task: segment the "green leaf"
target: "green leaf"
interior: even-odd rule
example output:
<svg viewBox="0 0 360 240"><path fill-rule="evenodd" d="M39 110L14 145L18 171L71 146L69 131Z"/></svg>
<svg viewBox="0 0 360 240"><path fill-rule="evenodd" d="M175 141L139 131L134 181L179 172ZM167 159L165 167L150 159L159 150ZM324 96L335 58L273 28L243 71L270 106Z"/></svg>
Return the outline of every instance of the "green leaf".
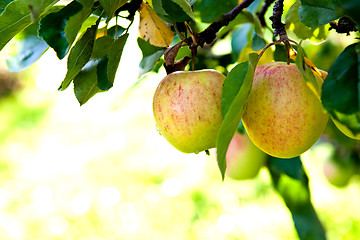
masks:
<svg viewBox="0 0 360 240"><path fill-rule="evenodd" d="M327 29L324 25L319 26L315 28L311 28L302 23L299 18L298 12L301 5L300 1L298 0L291 6L286 15L285 22L287 28L293 28L293 30L297 37L301 39L310 39L318 41L322 41L326 39L328 35L329 31Z"/></svg>
<svg viewBox="0 0 360 240"><path fill-rule="evenodd" d="M359 111L360 107L359 100L360 102L360 93L358 88L360 80L359 73L360 57L360 53L358 50L360 46L359 42L346 47L342 53L338 57L335 62L330 69L327 77L323 84L322 91L322 101L325 108L330 112L335 110L341 113L347 114L351 114Z"/></svg>
<svg viewBox="0 0 360 240"><path fill-rule="evenodd" d="M255 53L251 53L249 56L249 61L244 63L240 63L232 69L224 81L224 85L222 101L222 113L224 117L223 122L219 130L216 143L217 151L217 161L223 180L224 180L226 168L226 153L231 140L237 128L242 116L243 112L251 87L255 69L257 62L259 56ZM233 88L238 89L238 91L234 91Z"/></svg>
<svg viewBox="0 0 360 240"><path fill-rule="evenodd" d="M312 28L316 28L317 26L326 24L342 16L342 13L339 12L340 9L334 4L334 0L301 0L301 5L298 11L300 21L306 25Z"/></svg>
<svg viewBox="0 0 360 240"><path fill-rule="evenodd" d="M351 132L355 134L360 133L360 58L360 43L356 43L346 47L342 53L338 57L330 69L327 77L323 85L321 99L324 107L334 119L348 127Z"/></svg>
<svg viewBox="0 0 360 240"><path fill-rule="evenodd" d="M126 0L99 0L101 5L103 8L108 17L107 20L108 23L112 17L113 17L116 10L122 6L128 1Z"/></svg>
<svg viewBox="0 0 360 240"><path fill-rule="evenodd" d="M15 0L2 0L4 1L0 1L0 14L4 11L6 6L13 1Z"/></svg>
<svg viewBox="0 0 360 240"><path fill-rule="evenodd" d="M338 7L342 9L345 15L349 17L353 21L356 23L358 28L360 28L360 16L359 12L360 6L360 1L356 0L341 0L343 1L338 1L336 2Z"/></svg>
<svg viewBox="0 0 360 240"><path fill-rule="evenodd" d="M16 36L16 40L13 45L13 48L16 49L15 53L6 58L6 62L8 69L13 72L17 72L22 70L26 68L32 64L39 59L44 52L48 49L48 45L41 39L37 35L38 24L33 24L28 27Z"/></svg>
<svg viewBox="0 0 360 240"><path fill-rule="evenodd" d="M99 62L98 71L98 87L102 90L106 90L110 89L113 85L115 77L125 44L129 34L125 34L114 41L110 48L106 57L102 58L103 59ZM106 69L106 74L102 71L105 71Z"/></svg>
<svg viewBox="0 0 360 240"><path fill-rule="evenodd" d="M32 20L34 23L37 20L44 10L47 9L52 6L60 0L20 0L27 4L31 12Z"/></svg>
<svg viewBox="0 0 360 240"><path fill-rule="evenodd" d="M85 66L81 72L75 77L74 82L74 92L77 99L80 104L81 105L85 104L89 99L93 97L96 93L101 92L97 85L98 83L97 72L97 68L99 61L100 60L90 60Z"/></svg>
<svg viewBox="0 0 360 240"><path fill-rule="evenodd" d="M238 3L238 1L236 0L225 1L221 0L199 0L195 2L194 8L199 14L202 22L209 23L219 20L222 15L228 12L234 8Z"/></svg>
<svg viewBox="0 0 360 240"><path fill-rule="evenodd" d="M98 59L102 58L106 56L111 45L113 44L114 40L112 37L108 36L103 36L97 39L96 39L91 57L91 58Z"/></svg>
<svg viewBox="0 0 360 240"><path fill-rule="evenodd" d="M282 159L269 156L268 165L273 184L276 189L283 198L286 205L291 212L294 224L300 239L301 240L308 240L312 239L321 240L326 240L326 233L319 219L311 202L310 193L308 183L308 179L302 165L301 161L299 157L288 159Z"/></svg>
<svg viewBox="0 0 360 240"><path fill-rule="evenodd" d="M92 54L94 44L97 30L97 25L93 25L90 29L89 27L84 34L71 50L68 58L67 65L67 72L65 77L59 89L60 90L64 90L68 87L71 82L81 70L89 60Z"/></svg>
<svg viewBox="0 0 360 240"><path fill-rule="evenodd" d="M301 46L301 41L299 45L298 44L296 59L295 58L295 63L297 66L297 67L301 73L307 84L314 93L320 98L321 89L319 88L321 87L318 83L310 67L305 62L304 56L304 52Z"/></svg>
<svg viewBox="0 0 360 240"><path fill-rule="evenodd" d="M188 0L162 0L162 7L170 18L177 22L182 22L190 20L190 19L194 19L194 15L190 4Z"/></svg>
<svg viewBox="0 0 360 240"><path fill-rule="evenodd" d="M25 3L18 1L14 1L9 3L6 7L4 12L0 16L0 50L18 33L20 32L31 24L31 15L30 11L28 7Z"/></svg>
<svg viewBox="0 0 360 240"><path fill-rule="evenodd" d="M58 12L51 13L41 19L40 24L39 32L39 36L43 38L48 44L51 47L55 50L59 59L64 58L67 53L69 49L71 44L65 36L65 29L67 21L73 16L80 11L83 7L79 2L73 1Z"/></svg>
<svg viewBox="0 0 360 240"><path fill-rule="evenodd" d="M153 70L156 64L162 55L164 54L165 48L157 47L150 44L149 41L146 41L138 37L137 41L138 45L142 52L142 59L139 64L139 75L142 75L148 72Z"/></svg>
<svg viewBox="0 0 360 240"><path fill-rule="evenodd" d="M71 17L70 18L66 23L65 30L65 37L67 40L70 46L72 45L76 38L81 28L83 23L87 20L91 13L94 0L75 0L78 2L82 5L82 9L75 15Z"/></svg>
<svg viewBox="0 0 360 240"><path fill-rule="evenodd" d="M233 54L238 56L244 47L248 44L251 39L253 31L253 27L252 24L248 23L244 23L246 24L242 24L240 28L234 31L233 34L231 42L232 52Z"/></svg>

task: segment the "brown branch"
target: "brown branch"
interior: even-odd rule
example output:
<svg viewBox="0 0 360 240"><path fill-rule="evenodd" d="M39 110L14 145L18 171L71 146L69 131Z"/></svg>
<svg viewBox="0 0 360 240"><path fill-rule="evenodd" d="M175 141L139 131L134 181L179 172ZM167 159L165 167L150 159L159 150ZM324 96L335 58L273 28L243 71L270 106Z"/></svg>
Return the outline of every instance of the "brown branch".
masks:
<svg viewBox="0 0 360 240"><path fill-rule="evenodd" d="M143 1L144 0L133 0L125 4L115 11L115 16L117 16L120 12L124 11L128 11L129 13L129 14L126 18L130 20L132 20L133 19L136 12L140 7L140 6Z"/></svg>
<svg viewBox="0 0 360 240"><path fill-rule="evenodd" d="M280 39L286 37L285 23L284 25L281 21L281 19L283 12L283 1L285 0L277 0L273 8L273 14L270 18L270 19L272 22L272 27L274 30L274 37L280 35Z"/></svg>
<svg viewBox="0 0 360 240"><path fill-rule="evenodd" d="M266 27L265 17L264 16L270 6L275 0L265 0L265 2L260 11L255 14L258 16L258 17L262 26L265 27Z"/></svg>
<svg viewBox="0 0 360 240"><path fill-rule="evenodd" d="M256 0L245 0L242 2L229 12L223 15L222 16L218 21L214 22L209 26L202 32L198 34L197 34L196 38L197 40L197 44L202 47L205 43L209 44L215 40L217 32L223 27L228 25L230 21L234 20L237 16L239 14L240 14L243 9L247 8L250 4L254 2ZM192 41L189 37L187 43Z"/></svg>

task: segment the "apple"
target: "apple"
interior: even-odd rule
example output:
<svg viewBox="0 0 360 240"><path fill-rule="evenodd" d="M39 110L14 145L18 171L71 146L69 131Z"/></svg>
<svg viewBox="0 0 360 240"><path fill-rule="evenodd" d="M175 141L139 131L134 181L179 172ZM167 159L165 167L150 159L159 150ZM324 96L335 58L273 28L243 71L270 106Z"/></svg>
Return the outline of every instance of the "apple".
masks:
<svg viewBox="0 0 360 240"><path fill-rule="evenodd" d="M258 66L255 71L252 87L242 118L244 126L250 138L257 147L270 155L280 158L290 158L298 156L309 149L319 138L322 134L328 120L328 115L325 111L319 99L306 83L301 73L295 64L287 64L283 62L273 62ZM321 76L315 75L317 83L321 86L323 82Z"/></svg>
<svg viewBox="0 0 360 240"><path fill-rule="evenodd" d="M327 160L323 163L323 172L325 177L328 181L328 182L337 187L342 187L346 186L349 182L349 181L355 172L355 168L354 165L348 162L343 162L339 161L339 159L332 158Z"/></svg>
<svg viewBox="0 0 360 240"><path fill-rule="evenodd" d="M221 112L221 103L223 84L225 77L223 74L214 70L200 70L196 71L180 71L174 72L166 76L159 84L155 92L153 100L153 113L157 128L167 141L180 151L186 153L197 153L215 147L217 135L223 119Z"/></svg>
<svg viewBox="0 0 360 240"><path fill-rule="evenodd" d="M260 169L264 164L266 160L267 156L265 153L255 146L246 134L240 134L237 131L231 141L226 154L226 162L227 164L226 175L233 179L239 180L250 179L256 177Z"/></svg>

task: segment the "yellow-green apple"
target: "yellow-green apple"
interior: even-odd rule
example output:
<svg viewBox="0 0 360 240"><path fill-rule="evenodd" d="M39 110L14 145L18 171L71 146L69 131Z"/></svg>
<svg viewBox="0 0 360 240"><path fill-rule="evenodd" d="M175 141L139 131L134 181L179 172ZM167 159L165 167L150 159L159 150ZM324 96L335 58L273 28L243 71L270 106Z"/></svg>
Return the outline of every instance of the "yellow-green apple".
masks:
<svg viewBox="0 0 360 240"><path fill-rule="evenodd" d="M223 84L225 77L223 74L214 70L200 70L198 71L177 71L166 76L159 84L155 92L153 100L153 112L157 128L167 141L180 151L186 153L197 153L215 147L217 135L223 119L221 112L221 103Z"/></svg>
<svg viewBox="0 0 360 240"><path fill-rule="evenodd" d="M242 119L245 128L250 138L256 146L270 155L281 158L291 158L299 155L306 151L317 141L324 131L328 119L328 115L324 110L322 104L317 96L307 85L301 73L295 64L287 64L283 62L274 62L261 65L256 68L252 86ZM315 75L317 83L321 86L323 82L321 76Z"/></svg>
<svg viewBox="0 0 360 240"><path fill-rule="evenodd" d="M237 180L250 179L256 177L259 171L264 164L266 160L267 156L265 153L255 146L246 134L235 133L231 141L226 154L226 160L227 166L226 171L226 175L232 178Z"/></svg>
<svg viewBox="0 0 360 240"><path fill-rule="evenodd" d="M351 160L347 159L337 159L336 156L332 156L331 158L324 161L323 166L323 172L325 177L328 181L328 182L337 187L342 187L346 186L349 182L349 181L355 172L355 167Z"/></svg>

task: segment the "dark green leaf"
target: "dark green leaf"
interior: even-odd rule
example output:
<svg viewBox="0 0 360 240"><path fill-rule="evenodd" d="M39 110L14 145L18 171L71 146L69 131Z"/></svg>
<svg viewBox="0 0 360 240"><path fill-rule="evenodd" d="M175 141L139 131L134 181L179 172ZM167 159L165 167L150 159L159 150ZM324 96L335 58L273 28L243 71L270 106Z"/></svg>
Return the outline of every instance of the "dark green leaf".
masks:
<svg viewBox="0 0 360 240"><path fill-rule="evenodd" d="M356 43L349 46L345 48L343 52L339 55L335 62L330 69L327 77L323 84L322 91L322 101L325 108L332 116L334 111L345 114L352 114L360 111L360 106L360 91L358 88L360 81L359 73L360 57L360 52L357 50L360 48L360 44Z"/></svg>
<svg viewBox="0 0 360 240"><path fill-rule="evenodd" d="M300 1L298 0L291 6L286 15L285 24L286 22L286 27L289 28L293 23L293 30L297 37L301 39L305 39L312 38L316 40L322 41L322 40L326 39L327 36L329 31L326 31L325 26L321 25L316 28L311 28L307 26L300 21L298 12L301 5Z"/></svg>
<svg viewBox="0 0 360 240"><path fill-rule="evenodd" d="M231 41L232 53L238 56L242 50L248 43L251 39L252 34L253 30L252 24L248 23L244 23L246 24L241 25L241 27L233 32L232 40Z"/></svg>
<svg viewBox="0 0 360 240"><path fill-rule="evenodd" d="M22 70L26 68L32 64L39 59L44 52L48 49L48 45L41 39L37 36L37 32L38 24L28 26L26 29L16 36L17 41L15 41L13 46L16 50L15 54L10 55L6 60L7 65L9 70L13 72L17 72Z"/></svg>
<svg viewBox="0 0 360 240"><path fill-rule="evenodd" d="M15 0L2 0L4 1L0 1L0 14L4 11L6 6L13 1Z"/></svg>
<svg viewBox="0 0 360 240"><path fill-rule="evenodd" d="M65 29L67 21L73 16L80 11L83 7L79 2L73 1L58 12L51 13L41 19L40 24L39 32L39 36L43 38L48 44L50 46L55 50L59 59L64 58L68 51L71 43L68 40L65 35Z"/></svg>
<svg viewBox="0 0 360 240"><path fill-rule="evenodd" d="M291 212L295 227L299 236L300 240L326 240L326 233L319 219L311 202L310 193L308 183L308 179L302 165L301 161L299 157L288 159L282 159L269 156L268 165L274 186L279 193L283 198L286 205Z"/></svg>
<svg viewBox="0 0 360 240"><path fill-rule="evenodd" d="M301 0L301 5L298 12L300 21L306 25L312 28L316 28L317 26L326 24L342 16L342 15L339 11L340 9L334 4L334 0Z"/></svg>
<svg viewBox="0 0 360 240"><path fill-rule="evenodd" d="M96 35L97 29L97 25L93 25L92 27L87 29L87 30L84 34L71 50L68 58L67 67L67 73L59 89L60 90L65 90L76 76L89 60L92 53Z"/></svg>
<svg viewBox="0 0 360 240"><path fill-rule="evenodd" d="M216 146L217 148L217 161L223 180L225 176L226 164L226 153L231 140L237 128L242 116L243 112L251 87L256 64L257 64L258 56L256 53L250 53L249 56L249 62L239 64L233 68L225 80L224 85L223 95L222 108L222 112L224 115L224 119L218 133ZM233 87L238 88L237 92L233 92L231 85L236 85ZM246 68L245 64L249 64ZM235 83L237 78L237 84Z"/></svg>
<svg viewBox="0 0 360 240"><path fill-rule="evenodd" d="M107 90L111 88L112 86L112 85L109 80L107 74L109 59L107 55L99 60L97 68L97 85L99 89L103 90Z"/></svg>
<svg viewBox="0 0 360 240"><path fill-rule="evenodd" d="M342 0L336 2L338 7L342 9L343 10L345 15L349 17L353 21L357 24L358 28L360 28L360 16L359 12L360 6L360 1L356 0Z"/></svg>
<svg viewBox="0 0 360 240"><path fill-rule="evenodd" d="M259 35L255 33L253 34L252 43L252 48L255 52L256 51L260 50L265 47L266 43L266 42L263 37L259 36Z"/></svg>
<svg viewBox="0 0 360 240"><path fill-rule="evenodd" d="M0 16L0 50L18 33L20 32L31 24L31 14L29 9L27 5L20 1L13 1L7 5L4 12Z"/></svg>
<svg viewBox="0 0 360 240"><path fill-rule="evenodd" d="M123 34L126 29L119 25L114 25L116 26L113 26L109 29L107 31L108 36L110 36L114 38L118 38L119 37Z"/></svg>
<svg viewBox="0 0 360 240"><path fill-rule="evenodd" d="M108 36L104 36L97 39L96 40L94 45L93 50L91 57L91 58L98 59L102 58L106 56L111 45L113 44L114 40L112 37Z"/></svg>
<svg viewBox="0 0 360 240"><path fill-rule="evenodd" d="M102 90L106 90L110 89L113 85L115 77L125 44L129 34L125 34L114 41L112 45L111 45L107 55L103 61L100 61L98 68L98 87ZM105 68L106 70L106 75L100 71L104 71Z"/></svg>
<svg viewBox="0 0 360 240"><path fill-rule="evenodd" d="M82 5L82 9L75 15L71 17L70 18L66 23L65 30L65 36L70 46L72 45L76 38L81 28L83 23L87 20L91 13L94 0L75 0L78 2Z"/></svg>
<svg viewBox="0 0 360 240"><path fill-rule="evenodd" d="M113 17L116 10L122 6L128 1L126 0L99 0L101 5L103 8L108 17L107 22Z"/></svg>
<svg viewBox="0 0 360 240"><path fill-rule="evenodd" d="M221 0L197 0L194 6L194 9L199 12L200 16L202 22L211 23L220 19L221 16L226 13L233 9L238 3L238 1L236 0L225 1ZM241 13L240 16L242 15Z"/></svg>
<svg viewBox="0 0 360 240"><path fill-rule="evenodd" d="M33 22L37 22L36 21L42 13L44 11L59 1L60 0L20 0L27 4L31 12L32 20Z"/></svg>
<svg viewBox="0 0 360 240"><path fill-rule="evenodd" d="M139 71L139 75L142 75L154 69L155 66L158 61L163 54L164 54L165 48L157 47L150 44L149 41L146 41L140 38L137 39L137 40L139 48L141 49L142 53L142 59L139 64L140 69Z"/></svg>
<svg viewBox="0 0 360 240"><path fill-rule="evenodd" d="M162 7L170 18L177 22L182 22L190 20L194 18L192 10L190 5L188 1L186 0L162 0Z"/></svg>
<svg viewBox="0 0 360 240"><path fill-rule="evenodd" d="M98 81L97 74L97 68L99 61L97 60L90 60L85 66L81 72L75 77L74 82L74 92L77 99L80 104L81 105L85 104L89 99L93 97L96 93L101 92L97 85Z"/></svg>

